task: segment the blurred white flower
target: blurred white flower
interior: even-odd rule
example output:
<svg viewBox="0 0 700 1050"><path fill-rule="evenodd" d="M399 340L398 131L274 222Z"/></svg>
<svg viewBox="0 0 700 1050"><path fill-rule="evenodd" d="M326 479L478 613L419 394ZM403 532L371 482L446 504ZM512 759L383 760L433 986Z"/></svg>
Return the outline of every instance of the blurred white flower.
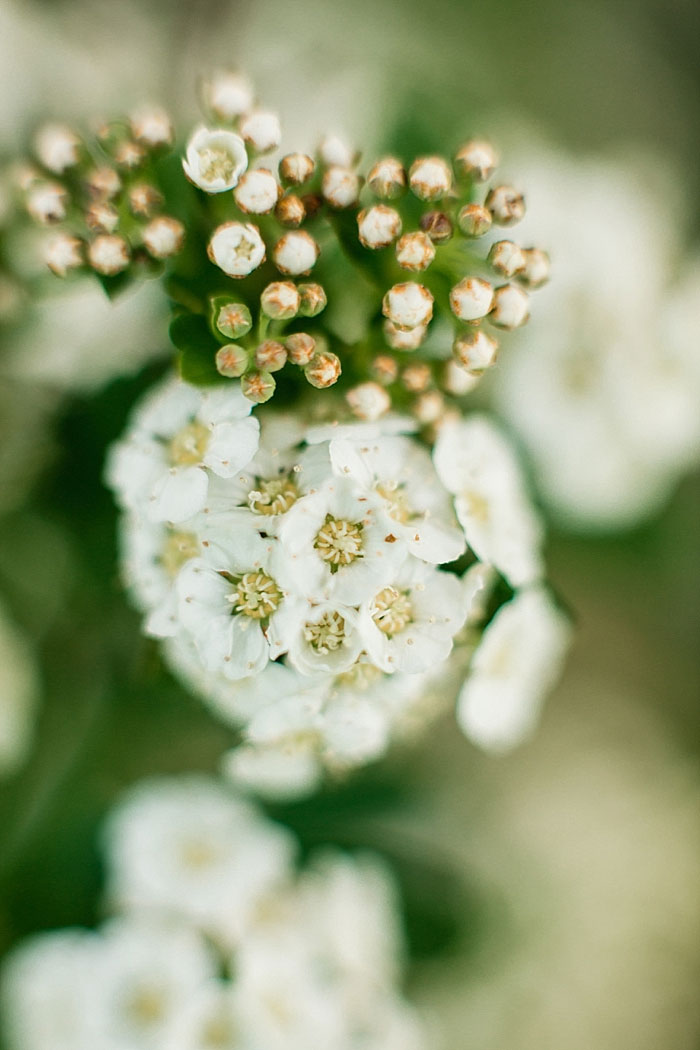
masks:
<svg viewBox="0 0 700 1050"><path fill-rule="evenodd" d="M200 125L191 135L187 145L183 168L188 179L201 189L209 193L220 193L234 188L248 165L248 158L244 143L240 136L231 131L223 129L210 129Z"/></svg>

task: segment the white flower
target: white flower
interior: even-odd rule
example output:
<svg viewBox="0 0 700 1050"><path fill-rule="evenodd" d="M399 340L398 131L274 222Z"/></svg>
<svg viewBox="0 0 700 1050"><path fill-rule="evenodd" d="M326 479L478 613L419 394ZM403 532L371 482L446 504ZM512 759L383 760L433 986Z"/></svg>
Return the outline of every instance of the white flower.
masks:
<svg viewBox="0 0 700 1050"><path fill-rule="evenodd" d="M330 134L325 136L320 145L319 152L324 164L328 166L335 166L344 168L348 168L352 167L354 160L354 155L353 151L346 141L339 136L334 134Z"/></svg>
<svg viewBox="0 0 700 1050"><path fill-rule="evenodd" d="M164 259L176 254L181 250L185 233L184 226L177 220L168 216L158 216L149 222L144 229L143 234L144 245L152 256L157 259Z"/></svg>
<svg viewBox="0 0 700 1050"><path fill-rule="evenodd" d="M475 329L458 336L453 345L453 355L465 371L472 376L479 376L495 363L498 350L498 343L494 338L479 329Z"/></svg>
<svg viewBox="0 0 700 1050"><path fill-rule="evenodd" d="M57 183L37 182L29 188L26 199L27 209L30 215L37 221L43 224L53 223L62 221L66 216L67 193L63 186Z"/></svg>
<svg viewBox="0 0 700 1050"><path fill-rule="evenodd" d="M383 314L399 329L414 329L428 324L432 317L433 311L433 297L429 290L422 285L412 282L395 284L384 296L383 305Z"/></svg>
<svg viewBox="0 0 700 1050"><path fill-rule="evenodd" d="M258 153L264 153L275 149L279 146L281 139L281 130L278 116L274 113L267 111L254 111L243 118L240 124L241 134L247 143Z"/></svg>
<svg viewBox="0 0 700 1050"><path fill-rule="evenodd" d="M250 110L254 97L253 87L249 79L244 75L228 71L218 71L203 83L203 94L205 103L220 120L231 121Z"/></svg>
<svg viewBox="0 0 700 1050"><path fill-rule="evenodd" d="M251 405L235 386L203 391L178 380L167 378L135 411L130 432L110 451L107 467L107 481L121 504L156 521L184 522L205 506L211 473L224 477L231 477L252 458L258 448L259 422L249 416Z"/></svg>
<svg viewBox="0 0 700 1050"><path fill-rule="evenodd" d="M276 266L282 273L295 276L308 274L315 264L320 251L318 244L306 231L289 231L283 235L275 245L273 251L273 259Z"/></svg>
<svg viewBox="0 0 700 1050"><path fill-rule="evenodd" d="M55 174L61 174L66 170L76 165L79 160L80 139L70 127L60 124L47 124L40 128L36 134L34 141L34 146L37 156L43 165Z"/></svg>
<svg viewBox="0 0 700 1050"><path fill-rule="evenodd" d="M504 751L516 745L531 733L538 719L542 703L558 677L570 639L571 630L569 621L554 605L544 590L534 589L521 592L500 608L485 631L472 659L467 679L460 693L457 711L458 722L467 736L482 747L496 751Z"/></svg>
<svg viewBox="0 0 700 1050"><path fill-rule="evenodd" d="M265 244L260 234L258 227L252 224L244 224L237 222L228 222L218 227L214 232L209 242L208 253L212 262L230 276L237 277L244 277L253 272L265 259Z"/></svg>
<svg viewBox="0 0 700 1050"><path fill-rule="evenodd" d="M483 182L490 178L498 163L498 158L491 144L482 140L471 140L459 149L455 158L455 167L460 175L470 177L476 181Z"/></svg>
<svg viewBox="0 0 700 1050"><path fill-rule="evenodd" d="M450 167L444 159L438 156L431 156L418 159L412 165L409 172L409 182L412 192L422 200L432 201L442 198L450 191L452 184L452 173Z"/></svg>
<svg viewBox="0 0 700 1050"><path fill-rule="evenodd" d="M93 268L100 274L110 276L116 275L128 267L130 260L129 248L127 243L121 236L104 234L97 237L88 247L88 259Z"/></svg>
<svg viewBox="0 0 700 1050"><path fill-rule="evenodd" d="M173 141L173 130L172 123L168 114L165 110L159 107L150 105L141 107L130 116L130 124L132 133L137 140L152 148L168 145Z"/></svg>
<svg viewBox="0 0 700 1050"><path fill-rule="evenodd" d="M247 171L240 179L234 193L235 200L240 209L246 213L259 214L266 214L274 209L281 192L280 187L274 175L269 170L261 168Z"/></svg>
<svg viewBox="0 0 700 1050"><path fill-rule="evenodd" d="M250 790L260 797L277 800L291 800L308 796L318 789L323 777L323 765L311 746L294 747L276 746L258 746L254 744L244 744L227 753L223 760L223 773L242 790Z"/></svg>
<svg viewBox="0 0 700 1050"><path fill-rule="evenodd" d="M392 199L400 195L406 187L406 173L404 167L397 158L389 156L381 159L371 169L367 177L367 182L373 193L380 198Z"/></svg>
<svg viewBox="0 0 700 1050"><path fill-rule="evenodd" d="M453 312L460 320L467 321L477 320L488 314L492 307L494 294L492 286L487 281L474 277L465 277L453 287L450 293L450 306Z"/></svg>
<svg viewBox="0 0 700 1050"><path fill-rule="evenodd" d="M79 268L84 262L82 242L78 239L64 232L51 238L44 247L44 259L48 267L58 276L64 277L71 270Z"/></svg>
<svg viewBox="0 0 700 1050"><path fill-rule="evenodd" d="M435 258L436 250L430 237L422 231L415 231L403 235L396 244L396 258L400 268L415 272L419 272L428 268Z"/></svg>
<svg viewBox="0 0 700 1050"><path fill-rule="evenodd" d="M508 284L496 289L493 296L493 306L489 319L492 324L504 329L511 330L524 324L529 319L529 298L527 292L516 285Z"/></svg>
<svg viewBox="0 0 700 1050"><path fill-rule="evenodd" d="M455 507L469 545L479 558L494 565L514 587L537 580L542 574L543 568L541 555L542 527L528 500L524 484L514 454L502 435L486 417L473 416L463 422L445 424L439 433L434 452L434 461L438 475L448 490L455 494Z"/></svg>
<svg viewBox="0 0 700 1050"><path fill-rule="evenodd" d="M358 631L357 612L352 608L334 603L322 602L311 605L305 602L298 602L294 619L294 627L290 630L288 644L288 660L297 671L309 677L320 674L340 674L353 665L359 656L362 648L362 639Z"/></svg>
<svg viewBox="0 0 700 1050"><path fill-rule="evenodd" d="M402 224L400 214L393 208L379 204L363 210L357 216L359 239L366 248L377 249L386 247L392 243L401 232Z"/></svg>
<svg viewBox="0 0 700 1050"><path fill-rule="evenodd" d="M355 203L359 194L360 184L358 175L350 169L334 165L325 171L322 181L322 192L324 197L334 208L341 209L349 207Z"/></svg>
<svg viewBox="0 0 700 1050"><path fill-rule="evenodd" d="M222 129L211 129L200 125L192 134L187 144L183 168L188 179L201 189L209 193L220 193L234 188L248 165L248 158L244 143L240 136L230 130Z"/></svg>
<svg viewBox="0 0 700 1050"><path fill-rule="evenodd" d="M346 399L352 412L357 418L369 421L376 421L388 412L391 406L391 398L384 388L375 382L369 381L358 385L347 392Z"/></svg>

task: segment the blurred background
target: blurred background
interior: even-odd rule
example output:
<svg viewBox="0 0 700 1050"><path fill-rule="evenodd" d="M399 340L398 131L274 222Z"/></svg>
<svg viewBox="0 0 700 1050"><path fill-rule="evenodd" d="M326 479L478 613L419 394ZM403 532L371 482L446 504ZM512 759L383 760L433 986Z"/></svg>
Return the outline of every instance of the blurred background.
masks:
<svg viewBox="0 0 700 1050"><path fill-rule="evenodd" d="M700 485L697 422L700 410L700 286L692 287L700 233L700 11L690 0L476 2L469 0L320 2L201 0L142 3L3 1L0 5L0 154L24 149L38 120L115 114L145 99L162 103L184 121L196 118L195 78L222 65L246 68L265 103L280 110L286 146L311 149L324 131L338 132L374 151L410 142L414 150L455 147L468 133L489 134L502 148L509 177L532 172L544 239L573 223L564 285L552 284L539 325L559 333L561 353L595 371L600 353L623 362L599 399L587 400L586 501L558 486L523 411L510 413L500 382L529 404L525 372L508 381L507 364L485 392L522 446L550 529L550 576L578 623L573 654L533 741L504 758L483 756L452 730L451 714L418 747L317 800L279 810L309 846L320 841L377 846L394 862L404 893L411 954L410 993L445 1026L445 1046L475 1050L698 1050L700 1046L700 660ZM124 787L153 771L213 770L232 736L166 675L120 591L116 568L114 510L100 480L105 447L120 434L132 400L150 383L165 333L159 306L146 298L128 307L117 326L90 289L71 309L31 303L0 284L7 306L0 355L0 786L0 952L31 931L97 920L102 879L96 833L102 816ZM674 396L657 406L654 383L634 385L656 351L673 356ZM661 429L669 453L653 461L639 431L658 449L662 415L687 426ZM538 360L537 326L511 351ZM599 285L613 289L616 307L599 315ZM10 230L0 241L5 262L16 251ZM578 431L561 438L561 454L575 451ZM604 445L595 425L613 418ZM598 481L624 446L617 471ZM611 500L632 477L632 496ZM561 313L574 295L578 312ZM591 349L587 332L604 332Z"/></svg>

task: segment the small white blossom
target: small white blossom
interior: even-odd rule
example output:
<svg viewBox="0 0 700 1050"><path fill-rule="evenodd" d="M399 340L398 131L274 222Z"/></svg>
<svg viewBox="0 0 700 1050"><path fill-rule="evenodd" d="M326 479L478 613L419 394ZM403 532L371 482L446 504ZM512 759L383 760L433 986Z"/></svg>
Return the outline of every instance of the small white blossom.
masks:
<svg viewBox="0 0 700 1050"><path fill-rule="evenodd" d="M110 276L120 273L128 267L130 260L129 248L127 243L121 236L104 234L97 237L88 247L88 259L93 268L100 274Z"/></svg>
<svg viewBox="0 0 700 1050"><path fill-rule="evenodd" d="M480 140L472 140L459 149L455 158L455 168L459 175L470 177L476 181L483 182L489 179L493 174L498 163L498 157L490 143Z"/></svg>
<svg viewBox="0 0 700 1050"><path fill-rule="evenodd" d="M200 125L191 135L187 145L182 167L188 179L201 189L209 193L220 193L234 188L248 165L248 158L244 143L240 136L231 131L223 129L211 129Z"/></svg>
<svg viewBox="0 0 700 1050"><path fill-rule="evenodd" d="M136 140L151 148L168 145L174 140L172 123L168 114L164 109L154 106L145 106L133 113L130 119L131 130Z"/></svg>
<svg viewBox="0 0 700 1050"><path fill-rule="evenodd" d="M234 195L238 207L246 213L259 214L266 214L273 210L281 193L280 187L274 175L269 170L261 168L248 171L240 178L235 190Z"/></svg>
<svg viewBox="0 0 700 1050"><path fill-rule="evenodd" d="M417 159L411 167L409 173L409 182L412 192L422 200L429 201L435 201L448 194L452 186L452 173L450 167L444 159L438 156L430 156Z"/></svg>
<svg viewBox="0 0 700 1050"><path fill-rule="evenodd" d="M424 231L416 231L403 235L397 243L396 248L396 256L399 266L403 269L415 272L419 272L428 268L435 258L436 250L430 237Z"/></svg>
<svg viewBox="0 0 700 1050"><path fill-rule="evenodd" d="M368 185L376 196L386 199L392 199L400 195L406 187L407 181L406 172L400 161L393 157L386 157L376 163L370 171L367 178Z"/></svg>
<svg viewBox="0 0 700 1050"><path fill-rule="evenodd" d="M419 348L422 344L427 334L427 325L420 324L411 329L399 329L392 321L387 318L384 322L383 329L387 343L392 349L412 351Z"/></svg>
<svg viewBox="0 0 700 1050"><path fill-rule="evenodd" d="M257 225L229 222L217 227L209 241L208 252L211 261L231 277L244 277L253 272L264 261L266 249Z"/></svg>
<svg viewBox="0 0 700 1050"><path fill-rule="evenodd" d="M150 221L143 230L143 238L145 247L152 256L157 259L164 259L176 254L181 250L183 244L185 232L183 224L170 216L158 216Z"/></svg>
<svg viewBox="0 0 700 1050"><path fill-rule="evenodd" d="M377 383L371 381L359 385L351 389L346 395L346 399L353 413L357 418L369 421L375 421L388 412L391 406L391 399L385 390Z"/></svg>
<svg viewBox="0 0 700 1050"><path fill-rule="evenodd" d="M240 132L246 142L258 153L265 153L277 148L281 141L281 129L278 116L272 112L259 110L252 112L243 118L240 124Z"/></svg>
<svg viewBox="0 0 700 1050"><path fill-rule="evenodd" d="M348 208L356 202L359 194L360 184L358 175L349 168L334 165L325 171L322 181L322 192L324 197L332 207L339 209Z"/></svg>
<svg viewBox="0 0 700 1050"><path fill-rule="evenodd" d="M499 346L495 339L479 329L459 335L453 346L453 355L465 371L474 376L479 376L495 363Z"/></svg>
<svg viewBox="0 0 700 1050"><path fill-rule="evenodd" d="M295 276L308 274L316 263L320 250L316 241L305 231L289 231L283 235L273 248L273 259L276 266L282 273Z"/></svg>
<svg viewBox="0 0 700 1050"><path fill-rule="evenodd" d="M81 241L77 238L65 233L54 235L44 246L44 258L49 269L58 276L64 277L68 272L84 265L83 246Z"/></svg>
<svg viewBox="0 0 700 1050"><path fill-rule="evenodd" d="M364 209L357 216L359 239L366 248L375 249L384 248L391 244L400 233L402 224L400 214L394 209L384 205L375 205L368 209Z"/></svg>
<svg viewBox="0 0 700 1050"><path fill-rule="evenodd" d="M202 90L205 104L220 120L231 121L249 111L253 105L254 95L253 87L249 79L244 75L228 71L218 71L204 82Z"/></svg>
<svg viewBox="0 0 700 1050"><path fill-rule="evenodd" d="M50 182L34 182L27 192L26 204L29 214L37 221L43 224L48 224L62 221L66 215L66 208L68 197L67 192L61 184Z"/></svg>
<svg viewBox="0 0 700 1050"><path fill-rule="evenodd" d="M385 294L383 302L383 314L400 330L408 330L427 325L432 318L433 310L433 297L429 290L422 285L412 282L396 284Z"/></svg>
<svg viewBox="0 0 700 1050"><path fill-rule="evenodd" d="M324 164L328 166L335 166L343 168L351 168L355 159L354 153L350 146L339 135L326 135L322 141L319 148L319 152Z"/></svg>
<svg viewBox="0 0 700 1050"><path fill-rule="evenodd" d="M524 324L529 319L529 298L527 292L515 284L509 284L500 287L495 290L493 298L493 307L489 319L492 324L504 329L511 330Z"/></svg>
<svg viewBox="0 0 700 1050"><path fill-rule="evenodd" d="M55 174L60 175L66 170L75 166L79 162L80 139L70 127L60 124L47 124L40 128L35 136L34 146L37 157L46 168Z"/></svg>
<svg viewBox="0 0 700 1050"><path fill-rule="evenodd" d="M450 306L455 316L464 321L472 321L480 319L487 315L493 306L494 292L490 283L482 279L474 277L465 277L452 288L450 294Z"/></svg>

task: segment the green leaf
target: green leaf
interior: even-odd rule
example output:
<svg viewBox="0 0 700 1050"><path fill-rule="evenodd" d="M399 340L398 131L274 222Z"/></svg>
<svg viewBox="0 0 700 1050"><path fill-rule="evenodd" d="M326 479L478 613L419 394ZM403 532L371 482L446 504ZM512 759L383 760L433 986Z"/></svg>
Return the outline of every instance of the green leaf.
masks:
<svg viewBox="0 0 700 1050"><path fill-rule="evenodd" d="M200 315L182 313L174 318L170 325L169 333L172 342L180 352L178 356L178 368L183 379L193 385L202 386L220 383L224 379L216 369L215 357L218 345L213 338L206 320Z"/></svg>

